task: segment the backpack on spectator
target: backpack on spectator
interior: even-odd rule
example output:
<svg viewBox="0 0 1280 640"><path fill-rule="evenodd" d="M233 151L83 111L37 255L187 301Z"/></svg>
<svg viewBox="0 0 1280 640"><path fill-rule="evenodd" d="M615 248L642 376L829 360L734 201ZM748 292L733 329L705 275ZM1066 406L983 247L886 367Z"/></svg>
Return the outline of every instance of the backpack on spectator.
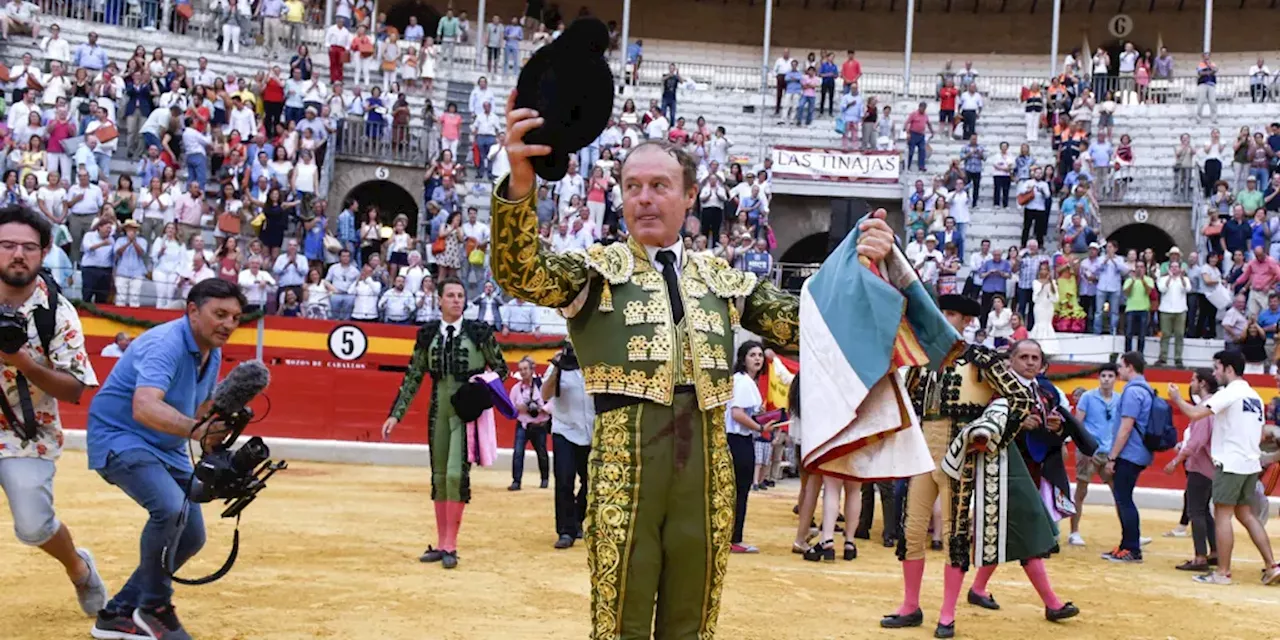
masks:
<svg viewBox="0 0 1280 640"><path fill-rule="evenodd" d="M1173 423L1172 409L1166 400L1162 398L1148 385L1141 385L1152 397L1146 429L1140 430L1144 446L1151 452L1163 452L1174 448L1178 441L1178 435Z"/></svg>

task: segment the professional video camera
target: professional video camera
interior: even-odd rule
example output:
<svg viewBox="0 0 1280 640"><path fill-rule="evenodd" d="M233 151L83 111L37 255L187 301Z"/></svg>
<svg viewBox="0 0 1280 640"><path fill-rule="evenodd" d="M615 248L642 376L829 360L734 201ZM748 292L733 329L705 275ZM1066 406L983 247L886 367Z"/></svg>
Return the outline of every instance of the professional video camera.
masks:
<svg viewBox="0 0 1280 640"><path fill-rule="evenodd" d="M220 578L230 570L236 559L239 541L238 520L241 513L266 486L266 482L276 471L287 469L287 461L271 462L269 447L256 435L238 448L232 448L255 414L247 405L269 385L270 373L261 361L249 360L237 365L215 389L211 410L193 427L193 431L207 425L220 425L211 429L204 443L207 449L196 465L188 487L187 500L197 503L206 503L223 499L225 507L220 516L224 518L237 517L237 525L230 554L223 566L213 574L199 579L183 579L173 575L177 544L176 535L180 535L182 526L165 551L165 567L174 582L190 585L207 584ZM208 438L214 436L219 438L215 444L208 444Z"/></svg>

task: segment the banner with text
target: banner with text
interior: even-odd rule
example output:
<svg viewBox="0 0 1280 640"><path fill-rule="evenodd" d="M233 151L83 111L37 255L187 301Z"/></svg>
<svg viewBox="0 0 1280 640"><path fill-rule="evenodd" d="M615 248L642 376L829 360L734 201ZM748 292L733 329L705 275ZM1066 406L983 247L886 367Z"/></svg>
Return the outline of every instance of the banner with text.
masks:
<svg viewBox="0 0 1280 640"><path fill-rule="evenodd" d="M866 183L898 183L901 159L898 151L843 151L836 149L780 146L775 146L770 149L770 156L773 161L773 172L776 177Z"/></svg>

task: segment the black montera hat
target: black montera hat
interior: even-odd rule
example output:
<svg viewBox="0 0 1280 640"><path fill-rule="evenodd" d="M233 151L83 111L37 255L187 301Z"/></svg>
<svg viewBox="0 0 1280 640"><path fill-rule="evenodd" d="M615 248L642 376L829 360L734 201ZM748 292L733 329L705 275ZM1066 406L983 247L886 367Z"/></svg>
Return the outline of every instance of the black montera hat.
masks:
<svg viewBox="0 0 1280 640"><path fill-rule="evenodd" d="M605 24L596 18L584 17L575 20L560 37L537 51L523 67L517 85L516 108L534 108L544 120L544 125L530 132L523 139L530 144L544 144L553 147L550 156L532 158L532 163L538 176L548 181L557 181L566 175L569 156L596 139L605 128L612 113L614 89L612 72L604 56L609 43L609 32Z"/></svg>
<svg viewBox="0 0 1280 640"><path fill-rule="evenodd" d="M939 297L939 306L942 311L952 311L968 317L976 317L980 315L981 309L979 302L971 298L960 295L948 294Z"/></svg>

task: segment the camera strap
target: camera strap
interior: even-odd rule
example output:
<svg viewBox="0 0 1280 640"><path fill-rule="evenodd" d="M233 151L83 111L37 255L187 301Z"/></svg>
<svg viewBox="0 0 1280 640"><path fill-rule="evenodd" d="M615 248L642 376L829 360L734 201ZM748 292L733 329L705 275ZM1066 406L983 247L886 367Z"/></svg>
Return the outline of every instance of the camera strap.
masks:
<svg viewBox="0 0 1280 640"><path fill-rule="evenodd" d="M7 397L7 393L0 392L0 409L9 425L22 437L23 441L33 441L38 437L39 426L35 418L35 414L29 386L24 375L20 371L16 376L15 384L18 392L20 408L23 414L21 421L17 416Z"/></svg>
<svg viewBox="0 0 1280 640"><path fill-rule="evenodd" d="M239 532L240 517L237 513L232 546L227 558L219 569L205 577L194 579L181 578L176 575L176 558L179 542L187 524L187 517L190 501L188 497L184 502L183 508L175 531L163 550L163 567L168 577L174 582L190 586L197 586L212 583L222 578L230 571L237 559L240 539Z"/></svg>

